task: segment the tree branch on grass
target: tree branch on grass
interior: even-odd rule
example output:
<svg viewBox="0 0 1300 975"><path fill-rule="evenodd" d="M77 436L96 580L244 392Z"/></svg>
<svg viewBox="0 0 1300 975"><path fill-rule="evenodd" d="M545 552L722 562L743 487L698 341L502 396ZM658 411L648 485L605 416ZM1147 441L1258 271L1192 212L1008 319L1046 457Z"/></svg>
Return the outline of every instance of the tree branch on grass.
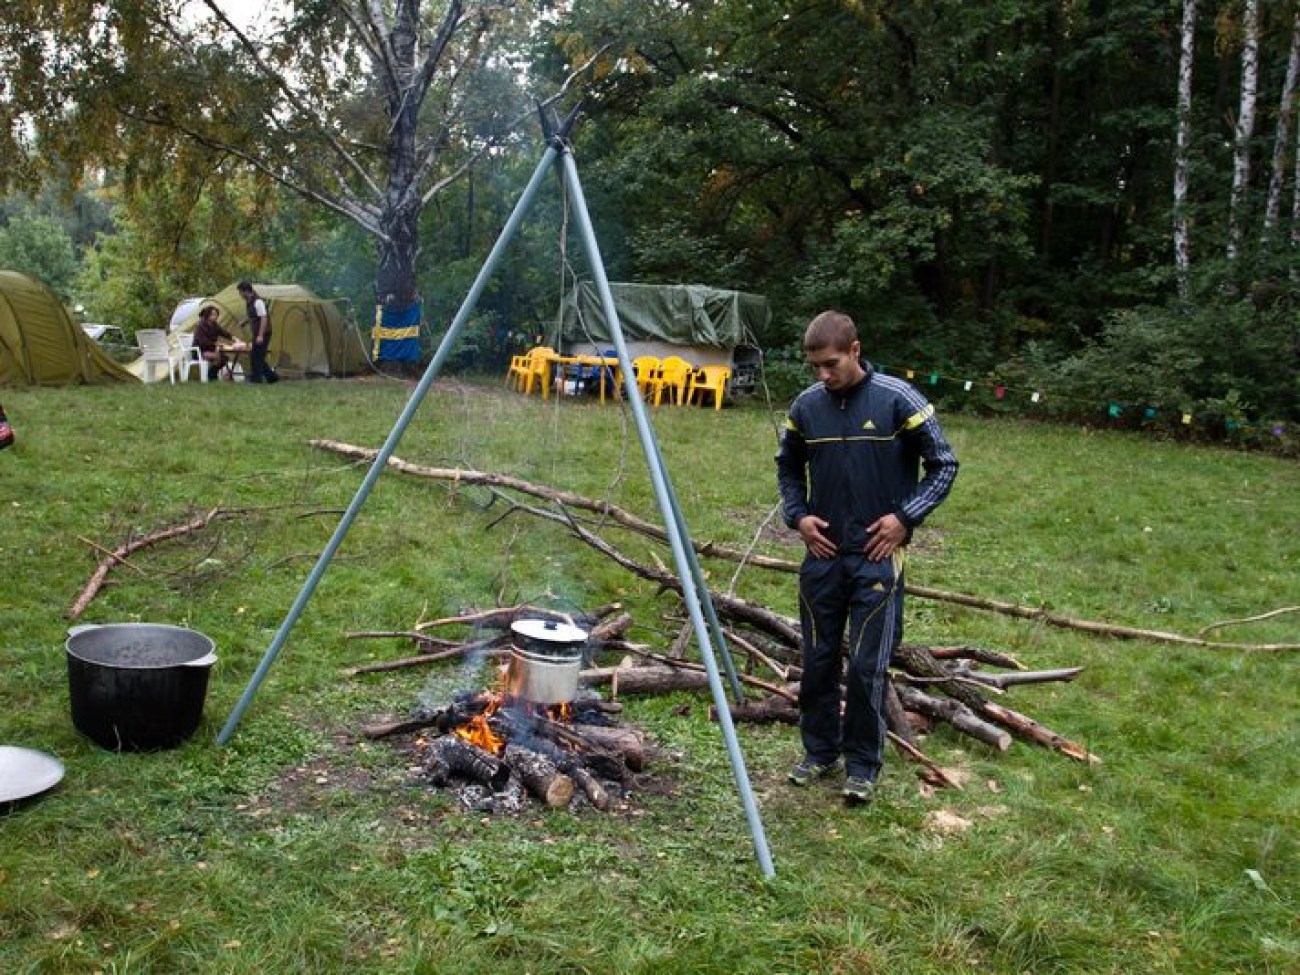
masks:
<svg viewBox="0 0 1300 975"><path fill-rule="evenodd" d="M905 593L919 598L940 601L1108 637L1221 649L1248 650L1300 650L1300 643L1236 643L1211 641L1186 635L1075 618L1030 606L906 583ZM513 476L462 469L437 468L414 464L392 455L387 466L409 475L512 490L565 507L595 512L636 533L666 544L669 539L665 530L609 502L597 501L577 494L543 486ZM778 571L797 573L798 562L743 552L710 542L692 544L700 556L745 563ZM326 439L313 439L308 442L317 448L372 462L379 451ZM678 587L673 575L638 566L636 574L674 589ZM534 515L574 525L571 519L512 501L517 508ZM605 553L615 558L612 548ZM1275 612L1291 612L1293 607Z"/></svg>

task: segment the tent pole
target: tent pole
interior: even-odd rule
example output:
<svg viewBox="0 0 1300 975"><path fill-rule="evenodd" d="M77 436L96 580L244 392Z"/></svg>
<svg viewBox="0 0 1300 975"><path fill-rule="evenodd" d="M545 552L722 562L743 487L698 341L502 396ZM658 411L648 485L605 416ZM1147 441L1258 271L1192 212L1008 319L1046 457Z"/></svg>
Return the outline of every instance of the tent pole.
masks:
<svg viewBox="0 0 1300 975"><path fill-rule="evenodd" d="M729 705L713 653L711 640L701 612L701 596L696 587L698 562L693 567L686 553L693 550L651 427L646 414L644 403L635 385L634 374L595 234L572 156L565 146L560 156L560 165L566 185L575 203L574 211L626 383L628 397L674 557L685 603L693 625L713 697L719 725L722 729L735 780L748 821L756 857L763 875L769 879L775 875L772 859L737 739Z"/></svg>
<svg viewBox="0 0 1300 975"><path fill-rule="evenodd" d="M467 322L500 258L531 207L541 182L558 157L557 148L549 145L504 227L425 372L372 464L366 476L294 602L240 698L217 737L217 743L223 745L228 742L299 617L397 445Z"/></svg>

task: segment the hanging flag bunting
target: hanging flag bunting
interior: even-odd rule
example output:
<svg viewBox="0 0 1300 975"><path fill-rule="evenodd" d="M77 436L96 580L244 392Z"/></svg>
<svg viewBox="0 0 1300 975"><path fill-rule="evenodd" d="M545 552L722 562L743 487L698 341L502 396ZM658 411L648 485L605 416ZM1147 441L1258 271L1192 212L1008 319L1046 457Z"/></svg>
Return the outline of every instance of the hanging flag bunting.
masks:
<svg viewBox="0 0 1300 975"><path fill-rule="evenodd" d="M1281 422L1267 421L1254 425L1216 413L1206 415L1199 421L1192 411L1166 411L1164 416L1177 416L1183 426L1191 427L1201 422L1211 427L1221 422L1227 433L1254 436L1269 432L1276 438L1283 438L1287 432L1287 425ZM930 385L937 386L944 377L939 370L914 367L898 367L895 374L902 374L909 380L915 380L918 374L927 377ZM1143 422L1154 426L1161 418L1161 407L1134 405L1132 410L1141 410ZM1116 401L1107 404L1107 415L1112 419L1120 419L1128 407ZM1005 401L1010 388L1004 384L990 384L997 400ZM1036 404L1043 403L1047 394L1041 390L1034 390L1029 393L1029 402ZM964 391L970 393L976 384L975 380L959 380L950 378L951 382L960 382ZM1073 402L1083 405L1088 402L1073 396L1056 401L1062 404ZM883 375L888 374L890 367L882 363L874 363L875 370Z"/></svg>

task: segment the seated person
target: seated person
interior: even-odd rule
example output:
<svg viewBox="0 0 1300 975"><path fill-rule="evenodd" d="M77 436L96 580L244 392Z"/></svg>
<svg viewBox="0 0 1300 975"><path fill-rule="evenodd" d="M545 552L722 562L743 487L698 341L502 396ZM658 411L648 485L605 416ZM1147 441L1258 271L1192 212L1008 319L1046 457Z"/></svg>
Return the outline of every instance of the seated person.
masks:
<svg viewBox="0 0 1300 975"><path fill-rule="evenodd" d="M242 348L242 344L232 334L218 323L219 309L215 306L204 306L199 313L199 318L193 330L193 343L200 351L202 358L210 364L210 369L219 375L223 369L230 369L232 364L225 354L225 350L218 343L219 339L224 338L235 344L235 348Z"/></svg>

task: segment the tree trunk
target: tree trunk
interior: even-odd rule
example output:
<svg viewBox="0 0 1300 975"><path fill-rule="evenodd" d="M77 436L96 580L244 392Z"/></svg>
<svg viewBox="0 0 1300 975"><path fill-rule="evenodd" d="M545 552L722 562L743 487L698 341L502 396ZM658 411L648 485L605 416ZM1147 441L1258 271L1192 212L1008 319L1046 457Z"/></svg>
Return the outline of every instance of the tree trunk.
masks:
<svg viewBox="0 0 1300 975"><path fill-rule="evenodd" d="M1177 101L1177 126L1174 168L1174 225L1173 230L1175 263L1180 297L1184 302L1189 298L1190 242L1186 208L1189 185L1189 149L1191 133L1193 64L1197 0L1184 0L1181 36L1181 47Z"/></svg>
<svg viewBox="0 0 1300 975"><path fill-rule="evenodd" d="M1296 12L1294 20L1287 69L1279 106L1263 229L1263 241L1269 244L1279 219L1287 150L1290 142L1290 127L1294 112L1294 99L1297 77L1300 73L1300 11Z"/></svg>
<svg viewBox="0 0 1300 975"><path fill-rule="evenodd" d="M1259 0L1246 0L1243 28L1242 73L1237 125L1235 131L1233 180L1230 207L1227 257L1233 261L1239 253L1243 220L1250 177L1250 144L1254 131L1258 75L1258 48Z"/></svg>

